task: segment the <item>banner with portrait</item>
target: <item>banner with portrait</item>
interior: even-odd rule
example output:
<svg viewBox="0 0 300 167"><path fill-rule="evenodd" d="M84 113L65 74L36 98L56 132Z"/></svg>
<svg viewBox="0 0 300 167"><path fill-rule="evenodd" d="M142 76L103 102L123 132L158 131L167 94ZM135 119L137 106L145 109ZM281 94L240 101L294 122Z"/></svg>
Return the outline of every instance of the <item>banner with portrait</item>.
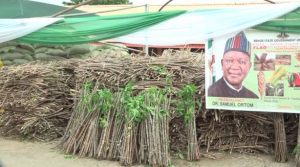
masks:
<svg viewBox="0 0 300 167"><path fill-rule="evenodd" d="M210 40L206 44L205 74L206 100L206 108L211 109L219 109L245 111L283 112L292 113L300 113L300 35L288 33L270 32L254 30L245 30L247 31L238 32Z"/></svg>

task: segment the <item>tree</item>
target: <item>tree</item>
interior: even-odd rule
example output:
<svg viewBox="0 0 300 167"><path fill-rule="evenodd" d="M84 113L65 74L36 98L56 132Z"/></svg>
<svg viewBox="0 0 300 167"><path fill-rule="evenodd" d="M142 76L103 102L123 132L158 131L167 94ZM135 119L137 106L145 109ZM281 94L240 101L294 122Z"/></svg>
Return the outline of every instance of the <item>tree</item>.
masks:
<svg viewBox="0 0 300 167"><path fill-rule="evenodd" d="M129 0L96 0L90 4L93 5L105 5L120 4L128 4L129 2ZM78 4L84 1L85 0L71 0L73 4Z"/></svg>

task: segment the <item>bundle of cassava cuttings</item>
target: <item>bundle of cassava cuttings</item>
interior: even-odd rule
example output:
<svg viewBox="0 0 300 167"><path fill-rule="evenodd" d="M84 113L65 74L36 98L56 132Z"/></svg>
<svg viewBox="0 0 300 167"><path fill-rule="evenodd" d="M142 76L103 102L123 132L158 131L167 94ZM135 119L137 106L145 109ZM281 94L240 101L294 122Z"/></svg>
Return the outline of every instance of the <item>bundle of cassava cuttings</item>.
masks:
<svg viewBox="0 0 300 167"><path fill-rule="evenodd" d="M103 146L103 142L105 145L105 137L107 128L113 111L111 107L113 99L113 95L110 90L106 89L101 90L97 89L97 85L93 85L92 83L88 83L84 85L82 90L80 99L75 103L75 108L68 125L64 136L62 140L62 148L68 153L77 154L81 156L96 157L98 156L99 149L102 150ZM100 142L100 137L104 138Z"/></svg>
<svg viewBox="0 0 300 167"><path fill-rule="evenodd" d="M86 83L82 90L80 98L76 104L75 108L65 134L62 140L61 145L62 149L67 153L77 154L81 156L86 156L101 159L118 160L123 165L131 165L138 162L148 164L162 166L166 166L170 164L169 146L168 142L169 132L168 126L169 124L168 115L170 103L170 97L162 90L156 87L153 87L140 92L135 92L132 84L129 84L119 91L113 92L107 89L99 89L99 82L94 83Z"/></svg>
<svg viewBox="0 0 300 167"><path fill-rule="evenodd" d="M286 142L286 136L284 118L283 113L275 113L273 114L274 118L274 122L275 136L275 161L280 162L286 162L288 159L288 152Z"/></svg>
<svg viewBox="0 0 300 167"><path fill-rule="evenodd" d="M295 159L296 163L296 167L300 167L300 117L298 116L299 117L298 120L298 127L297 140L297 144L295 148L294 149Z"/></svg>
<svg viewBox="0 0 300 167"><path fill-rule="evenodd" d="M143 99L143 103L142 105L147 116L140 124L140 137L139 141L140 145L139 154L139 162L150 164L156 166L168 166L171 162L169 150L170 150L169 145L169 131L170 109L171 97L168 92L168 89L163 90L156 87L152 87L142 92Z"/></svg>
<svg viewBox="0 0 300 167"><path fill-rule="evenodd" d="M196 112L201 106L197 107L196 105L201 105L201 101L196 99L197 87L194 85L190 84L183 87L181 91L178 94L178 105L177 107L179 114L183 116L186 128L187 134L188 145L187 152L187 159L190 160L199 160L200 158L200 152L197 138L196 121Z"/></svg>

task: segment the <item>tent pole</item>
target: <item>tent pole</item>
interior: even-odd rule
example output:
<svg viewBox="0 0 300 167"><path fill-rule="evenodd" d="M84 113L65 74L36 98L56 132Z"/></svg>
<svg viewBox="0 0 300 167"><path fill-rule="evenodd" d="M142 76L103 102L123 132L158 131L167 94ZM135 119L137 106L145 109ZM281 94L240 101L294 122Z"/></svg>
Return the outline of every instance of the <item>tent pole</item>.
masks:
<svg viewBox="0 0 300 167"><path fill-rule="evenodd" d="M105 13L118 11L130 9L142 7L146 6L144 5L141 5L137 6L123 8L110 10L99 11L97 12L85 13L79 13L71 14L59 15L62 17L77 16L87 15L94 14Z"/></svg>
<svg viewBox="0 0 300 167"><path fill-rule="evenodd" d="M168 1L158 10L159 12L166 6L171 2L174 0L170 0Z"/></svg>
<svg viewBox="0 0 300 167"><path fill-rule="evenodd" d="M272 4L274 4L276 3L270 0L263 0Z"/></svg>
<svg viewBox="0 0 300 167"><path fill-rule="evenodd" d="M144 47L144 51L146 56L149 55L149 47L147 43ZM148 13L149 11L149 4L145 4L145 13ZM146 33L147 33L147 32L146 31Z"/></svg>

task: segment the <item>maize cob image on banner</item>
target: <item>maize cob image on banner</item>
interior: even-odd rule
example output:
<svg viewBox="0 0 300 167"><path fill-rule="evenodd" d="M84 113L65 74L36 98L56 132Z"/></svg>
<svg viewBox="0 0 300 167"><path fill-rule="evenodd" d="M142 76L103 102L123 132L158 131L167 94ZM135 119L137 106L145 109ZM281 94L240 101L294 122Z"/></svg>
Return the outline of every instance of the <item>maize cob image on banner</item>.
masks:
<svg viewBox="0 0 300 167"><path fill-rule="evenodd" d="M282 66L281 66L278 68L273 72L272 73L271 77L270 77L266 86L266 96L284 96L284 85L283 83L286 79L288 74L286 68Z"/></svg>

